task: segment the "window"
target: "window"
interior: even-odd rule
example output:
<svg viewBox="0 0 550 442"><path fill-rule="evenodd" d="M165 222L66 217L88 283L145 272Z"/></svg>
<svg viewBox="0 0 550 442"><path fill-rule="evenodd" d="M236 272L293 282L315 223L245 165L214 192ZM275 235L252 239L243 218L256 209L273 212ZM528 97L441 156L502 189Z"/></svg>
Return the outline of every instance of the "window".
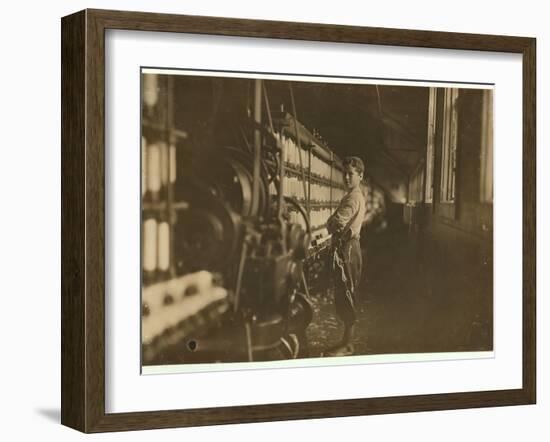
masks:
<svg viewBox="0 0 550 442"><path fill-rule="evenodd" d="M440 201L443 203L455 203L456 160L457 148L457 101L459 89L453 88L451 89L445 89L444 94L442 151L441 172Z"/></svg>
<svg viewBox="0 0 550 442"><path fill-rule="evenodd" d="M409 202L422 202L423 189L424 183L424 166L423 162L419 164L416 170L413 174L412 178L409 183Z"/></svg>
<svg viewBox="0 0 550 442"><path fill-rule="evenodd" d="M436 108L437 88L430 88L429 92L428 125L427 140L426 163L426 176L425 199L426 203L433 203L433 185L434 163L434 155L435 151L434 147L435 143L436 117Z"/></svg>

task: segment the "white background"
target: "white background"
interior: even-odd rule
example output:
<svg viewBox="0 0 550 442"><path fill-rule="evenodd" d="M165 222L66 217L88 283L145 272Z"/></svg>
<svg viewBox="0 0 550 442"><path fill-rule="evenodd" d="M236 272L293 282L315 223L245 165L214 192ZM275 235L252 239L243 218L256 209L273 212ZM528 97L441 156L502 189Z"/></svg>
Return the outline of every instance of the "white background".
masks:
<svg viewBox="0 0 550 442"><path fill-rule="evenodd" d="M521 356L522 281L521 194L514 191L521 188L522 97L521 92L522 58L517 55L352 45L247 39L118 31L108 31L106 42L106 189L106 333L107 339L106 364L106 412L121 412L340 399L521 388ZM438 356L425 356L426 361L421 363L351 365L371 359L359 356L331 362L339 365L328 367L326 361L285 361L292 369L268 369L264 363L262 370L238 369L234 366L224 373L188 373L194 369L186 365L187 373L159 376L139 376L140 346L127 344L140 342L140 305L136 301L139 290L140 176L139 123L139 65L249 71L337 74L341 75L432 80L494 82L496 91L494 137L497 148L495 166L495 284L494 358L471 360L467 356L456 354L443 363ZM321 388L326 379L340 379ZM220 371L224 363L213 370Z"/></svg>
<svg viewBox="0 0 550 442"><path fill-rule="evenodd" d="M539 227L548 224L549 202L544 190L550 187L549 179L542 176L543 167L548 167L549 155L542 147L548 144L548 130L542 124L550 118L548 85L542 80L549 77L550 35L542 2L526 1L519 3L464 1L456 8L433 1L396 2L370 6L365 2L340 1L327 3L287 1L272 2L208 1L179 3L159 0L153 5L144 1L55 1L40 3L21 0L2 9L2 67L0 81L2 145L0 167L0 185L3 203L0 246L2 277L2 367L0 381L2 423L0 433L6 439L28 439L77 440L85 437L59 425L60 389L60 35L60 17L86 7L301 21L532 36L538 37L538 121ZM517 440L527 433L530 440L546 440L550 431L545 418L550 412L548 383L544 375L549 369L548 324L542 320L549 304L543 295L549 291L549 276L542 271L548 267L548 232L539 228L538 340L539 362L538 405L530 406L378 416L156 431L92 436L97 439L144 440L154 437L159 440L201 439L206 438L278 440L283 437L299 439L304 437L328 440L347 434L370 439L445 440Z"/></svg>

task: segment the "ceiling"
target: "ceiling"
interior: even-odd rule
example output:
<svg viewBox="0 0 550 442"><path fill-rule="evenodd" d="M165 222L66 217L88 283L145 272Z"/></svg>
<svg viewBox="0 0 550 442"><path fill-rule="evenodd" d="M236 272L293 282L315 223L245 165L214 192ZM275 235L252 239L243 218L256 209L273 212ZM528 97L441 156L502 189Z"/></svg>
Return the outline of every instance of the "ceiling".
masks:
<svg viewBox="0 0 550 442"><path fill-rule="evenodd" d="M291 96L291 88L294 99L296 115L299 121L312 131L316 130L332 149L340 156L354 155L360 157L365 161L367 173L387 190L406 181L424 154L426 147L429 87L424 87L306 82L302 81L278 81L268 80L265 85L270 108L294 113ZM252 109L254 100L254 82L246 79L176 76L176 101L192 104L180 107L179 118L185 120L192 118L206 126L212 121L212 114L225 114L235 118L246 115L247 109Z"/></svg>

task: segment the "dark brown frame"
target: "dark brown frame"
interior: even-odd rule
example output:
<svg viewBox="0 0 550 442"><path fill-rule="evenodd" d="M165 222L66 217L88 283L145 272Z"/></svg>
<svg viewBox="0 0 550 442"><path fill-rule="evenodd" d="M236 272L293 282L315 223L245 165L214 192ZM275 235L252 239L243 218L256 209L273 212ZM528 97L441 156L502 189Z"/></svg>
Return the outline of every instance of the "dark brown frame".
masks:
<svg viewBox="0 0 550 442"><path fill-rule="evenodd" d="M536 403L536 313L535 294L536 272L536 151L536 42L534 38L329 25L99 10L85 10L62 18L62 357L62 399L61 420L63 424L85 432L97 432L330 417L527 404ZM523 385L521 389L309 402L110 414L105 414L105 306L104 301L105 199L104 140L105 134L104 33L106 29L119 29L336 42L518 53L523 55Z"/></svg>

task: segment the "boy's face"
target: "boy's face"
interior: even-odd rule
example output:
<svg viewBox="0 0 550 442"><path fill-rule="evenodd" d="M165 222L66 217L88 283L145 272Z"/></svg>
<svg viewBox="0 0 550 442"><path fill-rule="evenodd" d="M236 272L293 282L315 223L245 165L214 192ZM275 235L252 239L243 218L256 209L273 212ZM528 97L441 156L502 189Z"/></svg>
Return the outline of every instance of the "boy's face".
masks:
<svg viewBox="0 0 550 442"><path fill-rule="evenodd" d="M346 165L344 171L344 183L348 189L352 189L358 186L363 178L363 174L358 172L352 165Z"/></svg>

